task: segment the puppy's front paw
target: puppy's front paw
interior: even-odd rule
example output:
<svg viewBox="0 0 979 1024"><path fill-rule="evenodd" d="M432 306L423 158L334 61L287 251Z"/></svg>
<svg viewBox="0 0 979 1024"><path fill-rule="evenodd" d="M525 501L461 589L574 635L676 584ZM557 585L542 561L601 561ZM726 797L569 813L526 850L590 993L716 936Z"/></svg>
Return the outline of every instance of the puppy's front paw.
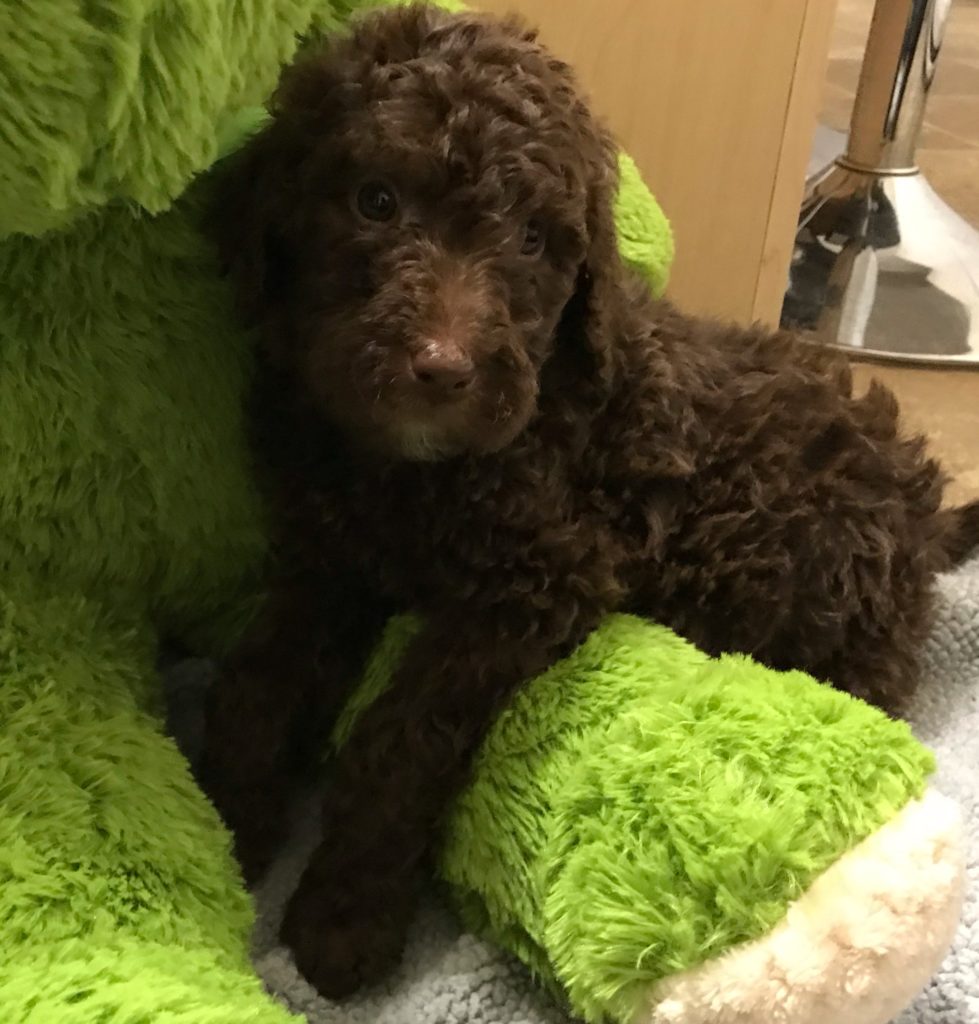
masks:
<svg viewBox="0 0 979 1024"><path fill-rule="evenodd" d="M339 1000L376 981L398 964L403 952L410 908L407 900L384 901L379 894L383 887L378 887L377 895L356 899L349 893L335 892L302 883L289 904L281 931L281 938L293 951L297 967L307 980L325 997Z"/></svg>

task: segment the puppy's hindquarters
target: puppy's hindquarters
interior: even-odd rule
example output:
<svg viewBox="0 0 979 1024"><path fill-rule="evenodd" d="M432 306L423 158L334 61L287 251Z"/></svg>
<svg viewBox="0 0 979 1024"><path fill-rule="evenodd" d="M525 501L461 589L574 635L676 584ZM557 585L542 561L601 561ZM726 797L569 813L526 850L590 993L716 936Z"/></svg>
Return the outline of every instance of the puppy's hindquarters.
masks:
<svg viewBox="0 0 979 1024"><path fill-rule="evenodd" d="M861 399L853 399L828 379L795 374L772 377L761 391L738 396L717 423L714 451L691 481L684 512L660 565L650 567L638 610L666 622L710 652L742 651L774 667L803 669L865 699L896 709L914 686L918 650L929 625L932 579L943 564L947 525L939 508L944 479L937 464L925 456L923 441L898 436L896 402L888 390L876 385Z"/></svg>
<svg viewBox="0 0 979 1024"><path fill-rule="evenodd" d="M853 428L852 442L842 447L836 468L830 462L824 470L824 492L834 500L826 525L837 531L838 585L848 598L840 604L845 618L844 643L821 662L802 666L856 695L899 711L917 683L919 653L931 622L934 575L947 566L948 517L940 508L946 478L938 463L927 455L924 437L901 437L897 398L888 389L875 381L863 397L843 402Z"/></svg>
<svg viewBox="0 0 979 1024"><path fill-rule="evenodd" d="M962 506L947 510L945 514L946 530L943 542L943 547L952 567L956 566L979 554L979 499Z"/></svg>

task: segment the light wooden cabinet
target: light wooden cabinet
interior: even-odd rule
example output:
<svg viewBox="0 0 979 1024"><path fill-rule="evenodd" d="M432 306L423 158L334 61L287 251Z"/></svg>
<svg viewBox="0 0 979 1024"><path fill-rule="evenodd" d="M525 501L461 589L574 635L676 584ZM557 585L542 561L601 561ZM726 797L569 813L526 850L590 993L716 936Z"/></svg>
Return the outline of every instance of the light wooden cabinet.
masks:
<svg viewBox="0 0 979 1024"><path fill-rule="evenodd" d="M475 6L500 13L516 10L538 26L547 45L576 65L595 105L636 160L673 223L678 251L669 294L687 310L743 320L777 320L786 280L796 220L819 101L836 0L473 0Z"/></svg>

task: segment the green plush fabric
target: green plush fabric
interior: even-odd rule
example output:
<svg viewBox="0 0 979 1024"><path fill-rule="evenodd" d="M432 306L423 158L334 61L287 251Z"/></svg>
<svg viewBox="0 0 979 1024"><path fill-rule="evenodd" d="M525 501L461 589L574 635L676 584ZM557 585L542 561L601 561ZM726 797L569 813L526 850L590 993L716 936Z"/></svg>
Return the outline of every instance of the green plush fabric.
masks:
<svg viewBox="0 0 979 1024"><path fill-rule="evenodd" d="M228 292L198 225L213 182L207 170L217 156L239 144L300 37L335 28L362 4L357 0L38 0L0 4L0 531L0 1016L6 1024L272 1024L287 1017L257 983L246 961L252 910L228 853L228 839L162 728L153 660L160 634L172 635L205 652L219 652L234 640L254 605L266 535L248 466L241 408L251 366L248 341L235 328ZM620 202L623 249L654 285L665 282L670 242L665 221L638 178L626 176Z"/></svg>
<svg viewBox="0 0 979 1024"><path fill-rule="evenodd" d="M621 151L619 159L620 184L615 211L621 253L626 261L647 280L653 293L660 296L665 290L674 255L673 235L668 221L660 206L653 201L635 163L627 153Z"/></svg>
<svg viewBox="0 0 979 1024"><path fill-rule="evenodd" d="M124 197L152 212L166 210L195 174L212 165L223 123L242 107L263 102L274 86L281 64L293 55L301 32L336 27L357 3L353 0L111 0L35 0L0 3L0 233L37 233L66 224L81 213Z"/></svg>
<svg viewBox="0 0 979 1024"><path fill-rule="evenodd" d="M173 743L162 735L156 715L150 635L119 608L113 613L79 595L8 576L0 588L0 968L0 1016L8 1024L281 1024L290 1017L265 996L247 960L252 911L229 851L228 839Z"/></svg>
<svg viewBox="0 0 979 1024"><path fill-rule="evenodd" d="M446 825L440 870L468 924L518 955L586 1021L631 1021L642 1008L654 982L767 933L822 871L921 793L934 761L903 724L800 673L776 673L737 655L713 660L665 629L628 616L610 618L578 651L524 689L494 727L480 755L471 786L458 802ZM344 743L356 716L383 688L414 628L409 619L393 622L333 740Z"/></svg>

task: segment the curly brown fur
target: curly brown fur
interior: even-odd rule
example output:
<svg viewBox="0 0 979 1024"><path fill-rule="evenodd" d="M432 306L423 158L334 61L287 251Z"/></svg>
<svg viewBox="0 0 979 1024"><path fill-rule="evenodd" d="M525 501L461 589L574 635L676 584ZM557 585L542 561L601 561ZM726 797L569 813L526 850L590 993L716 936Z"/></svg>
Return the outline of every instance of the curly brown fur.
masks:
<svg viewBox="0 0 979 1024"><path fill-rule="evenodd" d="M616 253L613 217L614 145L579 97L572 74L516 22L449 16L417 5L370 16L347 39L310 52L285 76L270 125L233 163L215 228L247 317L262 332L262 362L255 408L257 448L278 518L280 577L264 621L226 669L213 698L205 776L250 872L260 870L276 835L297 727L321 736L342 703L389 610L420 609L426 623L386 693L364 716L331 767L324 812L329 841L318 850L287 913L283 932L308 978L329 996L346 994L396 960L432 836L495 712L519 684L570 651L609 611L627 609L668 624L711 652L742 650L775 667L807 670L864 697L894 706L909 690L929 613L931 579L965 543L955 531L977 516L939 512L943 476L918 441L901 438L894 398L880 385L855 399L846 365L783 334L699 321L653 299Z"/></svg>

